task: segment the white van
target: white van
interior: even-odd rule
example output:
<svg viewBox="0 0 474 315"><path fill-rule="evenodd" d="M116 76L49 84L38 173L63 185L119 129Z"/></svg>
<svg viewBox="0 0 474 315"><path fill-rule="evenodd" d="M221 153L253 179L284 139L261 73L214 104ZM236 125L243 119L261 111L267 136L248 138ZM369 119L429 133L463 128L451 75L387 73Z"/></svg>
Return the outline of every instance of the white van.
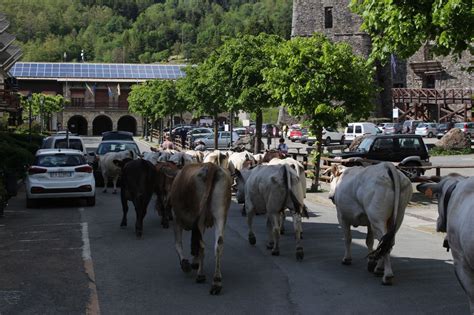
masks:
<svg viewBox="0 0 474 315"><path fill-rule="evenodd" d="M377 127L375 124L366 122L357 122L355 123L349 123L347 127L345 128L344 137L344 141L346 144L350 144L356 137L368 134L376 135L375 134L381 133L381 132Z"/></svg>
<svg viewBox="0 0 474 315"><path fill-rule="evenodd" d="M94 159L88 154L85 144L80 136L73 135L69 135L68 138L65 134L59 133L61 134L56 134L48 137L44 139L42 144L41 149L74 149L83 152L84 156L85 156L87 161L90 162Z"/></svg>

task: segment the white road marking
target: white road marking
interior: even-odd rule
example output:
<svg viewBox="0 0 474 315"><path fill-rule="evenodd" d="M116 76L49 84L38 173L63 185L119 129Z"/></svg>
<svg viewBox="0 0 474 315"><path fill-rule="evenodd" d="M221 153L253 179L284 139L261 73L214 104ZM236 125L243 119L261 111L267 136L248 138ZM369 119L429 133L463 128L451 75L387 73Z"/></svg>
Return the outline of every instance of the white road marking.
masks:
<svg viewBox="0 0 474 315"><path fill-rule="evenodd" d="M95 315L100 315L100 310L97 289L95 282L95 276L91 254L90 243L88 229L88 222L81 222L82 230L82 239L83 243L82 250L82 255L84 262L85 271L89 278L89 284L90 294L89 301L87 307L86 314ZM85 208L79 208L82 217L83 212Z"/></svg>
<svg viewBox="0 0 474 315"><path fill-rule="evenodd" d="M59 223L55 224L45 224L31 225L34 226L64 226L75 225L79 225L82 223Z"/></svg>
<svg viewBox="0 0 474 315"><path fill-rule="evenodd" d="M20 242L34 242L49 241L58 241L62 239L25 239L23 240L17 240Z"/></svg>

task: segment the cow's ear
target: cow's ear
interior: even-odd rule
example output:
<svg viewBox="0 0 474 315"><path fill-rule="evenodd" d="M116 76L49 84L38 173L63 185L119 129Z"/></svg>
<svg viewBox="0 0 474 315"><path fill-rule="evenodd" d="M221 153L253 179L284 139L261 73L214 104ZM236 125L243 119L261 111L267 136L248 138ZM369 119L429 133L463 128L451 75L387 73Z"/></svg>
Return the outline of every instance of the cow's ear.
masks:
<svg viewBox="0 0 474 315"><path fill-rule="evenodd" d="M436 183L422 183L416 186L416 187L418 191L422 193L426 196L430 198L433 198L434 195L438 194L440 189L440 185Z"/></svg>

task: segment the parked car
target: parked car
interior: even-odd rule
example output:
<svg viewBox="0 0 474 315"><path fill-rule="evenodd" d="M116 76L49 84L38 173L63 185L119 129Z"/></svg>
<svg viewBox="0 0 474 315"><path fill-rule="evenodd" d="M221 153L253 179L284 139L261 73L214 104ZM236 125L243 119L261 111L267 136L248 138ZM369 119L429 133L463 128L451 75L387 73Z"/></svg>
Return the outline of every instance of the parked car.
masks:
<svg viewBox="0 0 474 315"><path fill-rule="evenodd" d="M473 137L474 139L474 122L457 122L459 123L455 123L453 128L458 128L462 130L466 135L468 137L472 139Z"/></svg>
<svg viewBox="0 0 474 315"><path fill-rule="evenodd" d="M289 138L291 142L300 141L304 141L308 136L308 130L305 128L297 129L291 128L289 134L288 138Z"/></svg>
<svg viewBox="0 0 474 315"><path fill-rule="evenodd" d="M89 155L83 140L80 136L70 134L68 135L64 133L59 133L61 134L56 134L45 138L41 146L41 149L56 149L60 148L62 149L66 148L78 150L82 152L86 159L87 163L93 163L93 155Z"/></svg>
<svg viewBox="0 0 474 315"><path fill-rule="evenodd" d="M402 133L407 134L407 133L414 134L417 126L422 123L424 122L420 120L407 120L403 122Z"/></svg>
<svg viewBox="0 0 474 315"><path fill-rule="evenodd" d="M400 134L402 131L402 124L400 123L383 123L378 125L378 128L381 130L382 134Z"/></svg>
<svg viewBox="0 0 474 315"><path fill-rule="evenodd" d="M344 142L349 144L357 137L364 135L370 135L368 134L375 135L381 133L381 132L377 127L375 124L366 122L357 122L355 123L349 123L344 132Z"/></svg>
<svg viewBox="0 0 474 315"><path fill-rule="evenodd" d="M218 149L226 148L230 148L232 146L233 142L237 141L239 138L238 134L235 131L232 133L232 144L230 139L231 137L231 133L228 131L219 131L218 134ZM214 133L211 134L205 137L195 140L194 144L194 148L198 143L198 142L202 141L207 149L213 149L214 147Z"/></svg>
<svg viewBox="0 0 474 315"><path fill-rule="evenodd" d="M233 131L235 131L239 136L239 138L241 138L245 136L250 134L249 130L247 128L243 127L236 127L238 128L234 128Z"/></svg>
<svg viewBox="0 0 474 315"><path fill-rule="evenodd" d="M329 127L324 127L322 133L322 139L323 143L327 146L334 142L336 142L342 144L344 143L344 133L340 132L337 130L333 128ZM316 138L317 137L310 132L309 131L307 136L303 136L301 143L306 143L310 146L314 145Z"/></svg>
<svg viewBox="0 0 474 315"><path fill-rule="evenodd" d="M181 133L183 129L186 130L186 133L193 129L194 127L195 126L187 125L180 125L182 126L175 127L172 129L170 133L172 137L177 137L175 136L181 135Z"/></svg>
<svg viewBox="0 0 474 315"><path fill-rule="evenodd" d="M442 138L448 131L452 129L455 123L453 122L449 122L447 123L440 123L437 128L437 135L436 135L438 139Z"/></svg>
<svg viewBox="0 0 474 315"><path fill-rule="evenodd" d="M133 134L132 132L124 131L108 131L102 133L102 141L111 140L128 140L133 141Z"/></svg>
<svg viewBox="0 0 474 315"><path fill-rule="evenodd" d="M418 124L416 129L415 132L416 135L419 135L430 138L434 137L437 133L437 124L435 123L420 123L422 124Z"/></svg>
<svg viewBox="0 0 474 315"><path fill-rule="evenodd" d="M95 181L92 168L87 162L82 151L71 149L41 149L36 152L34 163L29 167L25 181L26 193L26 204L27 208L35 207L38 199L53 198L85 198L87 206L95 206Z"/></svg>
<svg viewBox="0 0 474 315"><path fill-rule="evenodd" d="M207 136L211 134L213 134L213 130L211 128L203 127L198 127L190 130L187 134L187 141L193 148L192 144L195 143L196 140Z"/></svg>
<svg viewBox="0 0 474 315"><path fill-rule="evenodd" d="M370 135L363 140L355 151L330 154L330 157L338 159L347 159L351 158L352 165L356 165L360 164L360 159L365 159L383 161L398 162L400 166L426 166L431 165L427 148L421 136L417 135ZM421 169L414 168L412 169L404 169L404 172L412 179L424 173Z"/></svg>

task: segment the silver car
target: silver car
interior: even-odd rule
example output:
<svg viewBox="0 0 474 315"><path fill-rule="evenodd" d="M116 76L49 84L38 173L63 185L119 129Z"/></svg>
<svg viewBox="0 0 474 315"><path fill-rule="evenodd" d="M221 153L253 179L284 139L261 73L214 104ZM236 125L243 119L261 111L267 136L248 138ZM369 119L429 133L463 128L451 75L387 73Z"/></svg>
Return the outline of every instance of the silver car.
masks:
<svg viewBox="0 0 474 315"><path fill-rule="evenodd" d="M239 138L238 134L234 131L232 134L232 142L231 144L231 140L230 131L219 131L218 134L218 149L225 148L230 148L232 144L234 142L239 139ZM211 134L205 137L201 138L200 138L195 141L194 146L195 146L199 143L196 143L202 141L207 149L213 149L214 147L214 134Z"/></svg>
<svg viewBox="0 0 474 315"><path fill-rule="evenodd" d="M421 123L416 127L415 134L418 135L430 138L434 137L437 133L437 124L435 123Z"/></svg>

